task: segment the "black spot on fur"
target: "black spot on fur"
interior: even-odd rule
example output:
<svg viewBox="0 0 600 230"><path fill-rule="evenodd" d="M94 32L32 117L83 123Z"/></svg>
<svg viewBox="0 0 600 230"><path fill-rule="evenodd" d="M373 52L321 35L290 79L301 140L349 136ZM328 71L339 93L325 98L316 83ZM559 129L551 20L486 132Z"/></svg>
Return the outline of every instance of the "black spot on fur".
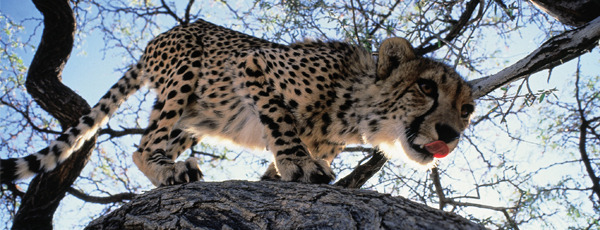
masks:
<svg viewBox="0 0 600 230"><path fill-rule="evenodd" d="M178 70L177 73L179 75L180 75L184 73L189 67L186 65L181 66Z"/></svg>
<svg viewBox="0 0 600 230"><path fill-rule="evenodd" d="M63 134L59 136L56 140L67 143L68 141L68 139L70 135L66 134Z"/></svg>
<svg viewBox="0 0 600 230"><path fill-rule="evenodd" d="M58 146L53 146L51 150L52 153L57 157L61 155L62 153L58 148Z"/></svg>
<svg viewBox="0 0 600 230"><path fill-rule="evenodd" d="M186 81L189 80L190 80L194 78L194 74L190 71L186 72L182 77L182 79Z"/></svg>
<svg viewBox="0 0 600 230"><path fill-rule="evenodd" d="M275 142L275 145L279 145L279 146L288 144L288 142L285 142L285 141L281 139L277 139Z"/></svg>
<svg viewBox="0 0 600 230"><path fill-rule="evenodd" d="M178 136L182 133L182 130L180 129L174 129L171 131L170 138L174 138Z"/></svg>
<svg viewBox="0 0 600 230"><path fill-rule="evenodd" d="M171 90L167 96L167 99L171 99L175 97L176 95L177 97L177 92L176 90L172 90L172 92Z"/></svg>
<svg viewBox="0 0 600 230"><path fill-rule="evenodd" d="M251 77L260 77L264 75L262 71L258 70L254 70L250 68L246 68L246 74Z"/></svg>
<svg viewBox="0 0 600 230"><path fill-rule="evenodd" d="M294 100L290 100L288 103L289 105L292 109L296 109L298 107L298 103Z"/></svg>
<svg viewBox="0 0 600 230"><path fill-rule="evenodd" d="M101 111L106 114L108 114L110 110L110 107L104 104L101 104L100 107L100 111Z"/></svg>
<svg viewBox="0 0 600 230"><path fill-rule="evenodd" d="M80 130L74 127L73 126L70 130L71 135L74 136L78 136L80 134Z"/></svg>
<svg viewBox="0 0 600 230"><path fill-rule="evenodd" d="M93 126L94 122L94 121L91 117L87 116L84 116L80 119L84 122L83 123L90 127Z"/></svg>
<svg viewBox="0 0 600 230"><path fill-rule="evenodd" d="M321 121L322 119L323 124L321 128L321 130L322 134L327 135L329 133L328 128L332 122L330 116L326 113L321 116Z"/></svg>
<svg viewBox="0 0 600 230"><path fill-rule="evenodd" d="M181 92L183 93L187 93L191 91L192 89L192 87L191 86L186 84L185 86L184 84L181 88Z"/></svg>

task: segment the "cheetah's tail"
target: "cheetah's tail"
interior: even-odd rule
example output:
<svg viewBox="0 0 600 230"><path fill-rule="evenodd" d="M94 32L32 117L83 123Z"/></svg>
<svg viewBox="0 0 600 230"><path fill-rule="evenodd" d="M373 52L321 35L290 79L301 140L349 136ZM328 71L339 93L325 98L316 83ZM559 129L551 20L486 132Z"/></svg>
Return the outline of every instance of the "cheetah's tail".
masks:
<svg viewBox="0 0 600 230"><path fill-rule="evenodd" d="M139 76L142 68L141 64L137 64L129 69L125 74L100 100L91 110L88 114L83 115L75 125L68 129L49 145L50 146L36 153L20 158L0 159L0 182L5 183L11 182L18 179L22 179L30 177L42 171L47 172L52 170L65 160L70 157L72 153L80 148L83 143L93 137L98 130L102 126L108 121L110 117L128 97L137 91L144 84L144 80L143 76Z"/></svg>

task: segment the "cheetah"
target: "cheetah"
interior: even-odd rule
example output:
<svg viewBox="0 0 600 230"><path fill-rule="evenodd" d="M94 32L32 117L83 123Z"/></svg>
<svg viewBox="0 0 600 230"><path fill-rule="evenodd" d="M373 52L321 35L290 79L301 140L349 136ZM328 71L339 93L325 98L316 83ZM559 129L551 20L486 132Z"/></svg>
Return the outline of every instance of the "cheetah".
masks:
<svg viewBox="0 0 600 230"><path fill-rule="evenodd" d="M452 68L435 60L417 56L409 42L401 38L390 38L382 42L376 57L359 46L333 41L305 41L288 45L277 44L200 20L190 24L177 26L150 41L138 63L132 66L124 75L77 124L67 130L50 144L49 148L25 157L1 160L0 171L2 182L9 182L52 170L95 134L126 99L141 87L148 86L156 92L157 98L150 115L150 121L133 156L133 161L155 186L178 184L201 180L203 176L195 158L176 161L181 152L194 145L204 137L209 136L225 139L244 147L266 149L273 153L275 160L268 168L262 179L314 183L330 183L335 177L330 167L332 160L349 144L369 144L383 151L387 158L402 152L417 164L427 165L449 154L457 145L460 136L467 126L475 106L470 87Z"/></svg>

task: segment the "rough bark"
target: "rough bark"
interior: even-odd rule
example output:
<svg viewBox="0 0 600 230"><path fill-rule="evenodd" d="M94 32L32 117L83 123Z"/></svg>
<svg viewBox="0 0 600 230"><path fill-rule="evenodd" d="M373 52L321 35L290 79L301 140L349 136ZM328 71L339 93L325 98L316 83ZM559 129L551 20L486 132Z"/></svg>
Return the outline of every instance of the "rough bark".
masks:
<svg viewBox="0 0 600 230"><path fill-rule="evenodd" d="M226 181L224 182L202 182L158 188L144 194L111 213L91 222L86 229L444 229L448 230L455 229L467 230L484 228L452 213L445 212L402 198L359 189L348 189L327 185L317 185L283 182L268 182Z"/></svg>
<svg viewBox="0 0 600 230"><path fill-rule="evenodd" d="M32 0L36 7L44 15L44 28L41 40L28 71L26 82L27 91L42 108L62 123L61 124L64 130L72 124L76 122L82 112L91 109L85 100L61 82L62 78L62 71L70 55L73 45L76 24L73 12L67 0Z"/></svg>
<svg viewBox="0 0 600 230"><path fill-rule="evenodd" d="M61 83L61 75L63 68L67 61L72 48L75 29L75 19L68 0L33 0L34 4L44 17L44 29L42 38L28 72L26 83L27 90L39 105L59 121L64 129L76 122L83 112L89 111L90 107L80 96ZM32 180L13 221L13 229L52 229L52 218L59 204L66 192L76 179L87 162L95 143L95 137L85 143L81 149L73 153L71 158L64 162L52 172L39 174Z"/></svg>
<svg viewBox="0 0 600 230"><path fill-rule="evenodd" d="M586 23L600 16L600 1L596 0L528 0L532 3L538 8L542 10L555 18L563 24L577 27L582 26Z"/></svg>
<svg viewBox="0 0 600 230"><path fill-rule="evenodd" d="M340 186L346 188L359 188L363 185L375 174L379 171L388 160L380 150L374 148L371 158L365 163L356 167L350 174L336 182L335 185Z"/></svg>

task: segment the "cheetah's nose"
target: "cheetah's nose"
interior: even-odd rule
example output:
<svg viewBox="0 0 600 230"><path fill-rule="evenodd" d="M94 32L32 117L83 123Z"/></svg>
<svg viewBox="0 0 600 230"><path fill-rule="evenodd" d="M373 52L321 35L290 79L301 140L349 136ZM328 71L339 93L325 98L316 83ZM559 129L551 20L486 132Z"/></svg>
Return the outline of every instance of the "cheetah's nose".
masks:
<svg viewBox="0 0 600 230"><path fill-rule="evenodd" d="M459 138L460 137L460 133L458 132L453 128L448 125L444 124L436 124L435 127L436 131L438 135L438 139L445 142L445 143L449 143Z"/></svg>

